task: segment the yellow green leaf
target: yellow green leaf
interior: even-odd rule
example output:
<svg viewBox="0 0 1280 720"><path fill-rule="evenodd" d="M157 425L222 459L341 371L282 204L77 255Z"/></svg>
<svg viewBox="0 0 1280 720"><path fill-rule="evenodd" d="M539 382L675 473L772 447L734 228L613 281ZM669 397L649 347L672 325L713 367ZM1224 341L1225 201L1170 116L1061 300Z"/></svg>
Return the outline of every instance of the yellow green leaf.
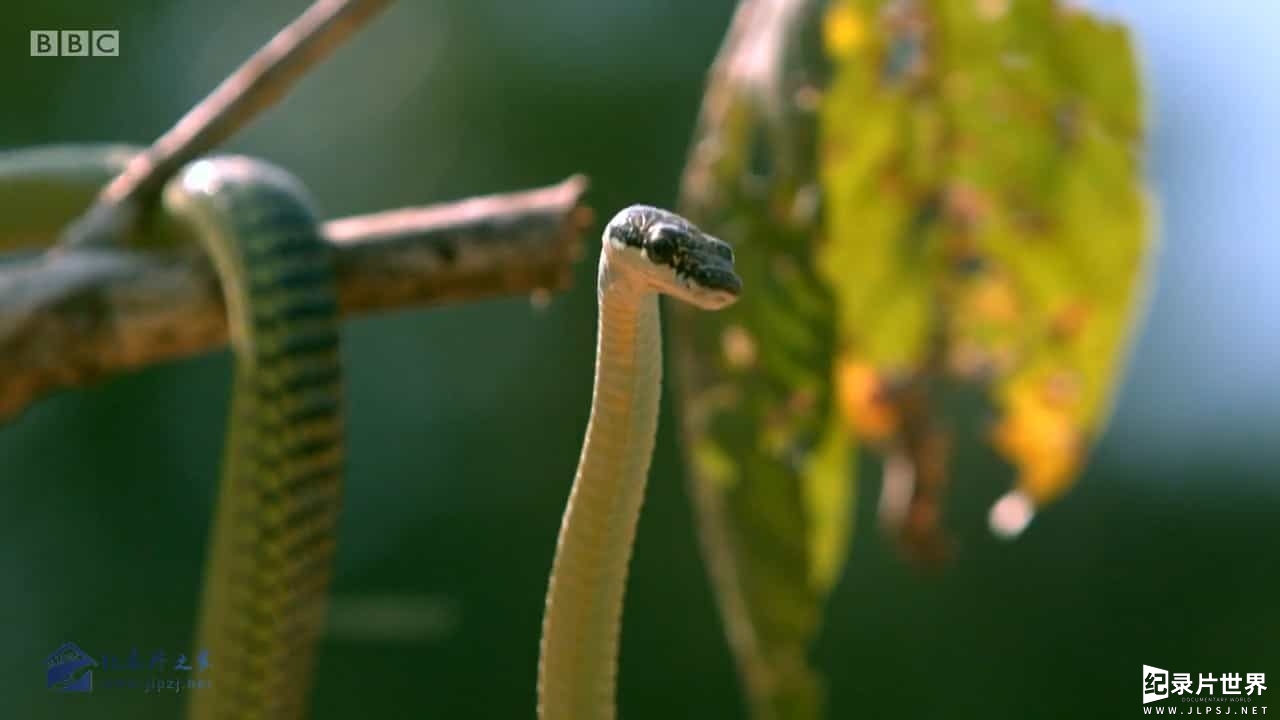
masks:
<svg viewBox="0 0 1280 720"><path fill-rule="evenodd" d="M1038 506L1055 499L1072 484L1105 417L1139 294L1149 234L1139 155L1142 138L1140 82L1125 30L1052 0L955 1L839 0L827 9L828 24L848 15L871 19L861 53L829 52L834 75L822 104L820 150L827 242L820 255L820 274L837 299L838 342L846 365L873 379L891 377L914 391L878 403L916 403L910 419L888 430L867 418L893 414L853 393L843 406L851 424L865 439L903 448L911 431L946 432L948 419L938 382L969 382L985 389L996 416L989 435L993 446L1018 471L1017 490Z"/></svg>

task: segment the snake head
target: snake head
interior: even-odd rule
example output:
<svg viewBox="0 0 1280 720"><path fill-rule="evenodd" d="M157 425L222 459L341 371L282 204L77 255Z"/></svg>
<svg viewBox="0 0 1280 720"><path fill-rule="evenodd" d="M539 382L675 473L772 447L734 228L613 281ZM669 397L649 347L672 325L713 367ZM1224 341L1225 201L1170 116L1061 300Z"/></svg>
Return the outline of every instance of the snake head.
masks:
<svg viewBox="0 0 1280 720"><path fill-rule="evenodd" d="M601 273L619 277L637 278L652 291L666 294L703 309L714 310L728 306L737 300L742 288L741 280L734 270L734 253L728 244L704 232L688 220L675 213L646 205L634 205L624 209L612 218L604 232L604 260Z"/></svg>

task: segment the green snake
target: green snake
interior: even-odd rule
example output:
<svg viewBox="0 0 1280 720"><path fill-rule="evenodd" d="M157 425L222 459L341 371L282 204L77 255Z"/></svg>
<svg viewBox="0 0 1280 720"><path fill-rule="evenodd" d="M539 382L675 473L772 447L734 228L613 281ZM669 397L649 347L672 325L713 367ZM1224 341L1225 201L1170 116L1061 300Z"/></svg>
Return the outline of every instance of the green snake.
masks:
<svg viewBox="0 0 1280 720"><path fill-rule="evenodd" d="M305 191L282 170L248 157L220 157L192 162L167 183L128 241L163 245L165 238L194 237L211 259L222 288L236 365L228 436L203 584L197 646L208 651L212 686L189 693L189 717L199 720L303 717L306 713L314 655L324 624L344 459L338 310L331 254ZM91 202L101 186L122 169L134 149L118 146L62 146L0 153L0 206L24 208L23 212L0 216L0 251L46 247Z"/></svg>
<svg viewBox="0 0 1280 720"><path fill-rule="evenodd" d="M620 211L604 228L598 278L599 323L592 407L578 468L561 526L546 601L538 676L538 715L543 720L609 720L614 717L618 647L624 590L657 429L662 369L659 293L704 309L717 310L735 302L741 289L729 245L703 232L677 214L647 206L633 206Z"/></svg>
<svg viewBox="0 0 1280 720"><path fill-rule="evenodd" d="M322 631L340 496L343 455L342 402L337 309L331 258L305 194L285 172L249 158L226 157L194 162L170 181L131 242L165 244L149 234L194 237L211 258L223 289L236 368L228 441L205 574L198 642L218 668L212 688L191 693L190 716L198 720L301 717L305 714L316 647ZM600 720L615 717L614 695L623 593L656 432L662 369L659 293L712 311L733 303L741 290L730 247L671 212L635 205L617 214L605 228L598 279L599 331L592 408L579 465L560 532L547 598L538 674L538 714L544 720ZM0 203L23 197L25 213L0 216L0 251L46 247L126 163L134 149L118 146L70 146L0 154Z"/></svg>

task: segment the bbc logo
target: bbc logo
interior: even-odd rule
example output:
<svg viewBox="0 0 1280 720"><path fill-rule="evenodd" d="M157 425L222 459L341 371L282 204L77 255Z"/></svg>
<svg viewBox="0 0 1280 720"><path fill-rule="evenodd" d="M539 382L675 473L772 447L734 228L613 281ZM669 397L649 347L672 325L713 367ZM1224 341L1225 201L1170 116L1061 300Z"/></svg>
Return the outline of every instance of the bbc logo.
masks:
<svg viewBox="0 0 1280 720"><path fill-rule="evenodd" d="M30 33L30 56L35 57L72 56L119 56L119 30L75 30L71 31L33 30Z"/></svg>

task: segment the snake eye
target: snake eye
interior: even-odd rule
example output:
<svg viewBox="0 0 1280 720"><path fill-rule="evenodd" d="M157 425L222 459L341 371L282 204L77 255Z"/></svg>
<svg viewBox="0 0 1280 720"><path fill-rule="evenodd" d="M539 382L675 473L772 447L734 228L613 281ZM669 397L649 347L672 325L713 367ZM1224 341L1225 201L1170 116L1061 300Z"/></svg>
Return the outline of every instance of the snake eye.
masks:
<svg viewBox="0 0 1280 720"><path fill-rule="evenodd" d="M679 230L669 227L661 227L654 231L645 247L646 254L652 261L668 265L672 262L678 247Z"/></svg>

